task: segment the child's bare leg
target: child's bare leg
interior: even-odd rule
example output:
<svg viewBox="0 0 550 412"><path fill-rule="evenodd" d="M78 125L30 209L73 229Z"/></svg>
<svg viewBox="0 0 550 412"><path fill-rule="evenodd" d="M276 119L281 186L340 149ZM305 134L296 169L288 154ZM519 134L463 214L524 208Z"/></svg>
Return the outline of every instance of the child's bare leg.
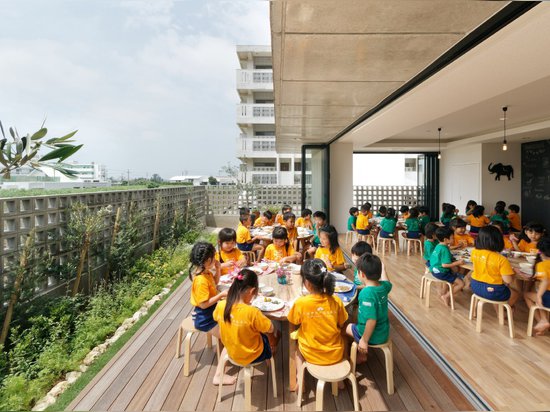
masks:
<svg viewBox="0 0 550 412"><path fill-rule="evenodd" d="M543 335L546 331L550 329L550 324L548 314L548 312L539 310L534 313L539 313L539 320L537 324L536 324L534 328L536 332L537 335Z"/></svg>
<svg viewBox="0 0 550 412"><path fill-rule="evenodd" d="M213 385L219 385L220 381L220 376L224 386L225 385L232 385L236 383L237 377L230 376L225 374L225 371L222 372L221 361L216 368L216 373L213 379ZM219 326L216 326L209 332L218 339L217 345L222 341L220 339ZM220 357L222 357L226 353L226 349L224 347Z"/></svg>
<svg viewBox="0 0 550 412"><path fill-rule="evenodd" d="M297 371L297 377L301 376L299 375L302 370L303 362L304 364L305 360L301 354L299 348L297 348L296 351L295 356L295 360ZM305 387L305 380L302 376L302 394L303 394ZM299 390L298 386L295 390ZM297 395L301 396L301 393Z"/></svg>
<svg viewBox="0 0 550 412"><path fill-rule="evenodd" d="M263 246L259 244L255 244L252 249L252 251L257 252L259 262L260 261L263 259L265 249L264 246Z"/></svg>

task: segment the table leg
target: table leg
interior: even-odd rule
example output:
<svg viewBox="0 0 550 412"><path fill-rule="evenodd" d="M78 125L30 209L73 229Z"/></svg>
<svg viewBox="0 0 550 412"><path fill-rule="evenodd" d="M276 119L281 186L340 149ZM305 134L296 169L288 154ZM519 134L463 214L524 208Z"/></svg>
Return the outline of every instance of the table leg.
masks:
<svg viewBox="0 0 550 412"><path fill-rule="evenodd" d="M290 335L298 328L294 325L289 322L288 324L289 326L289 390L294 393L297 389L297 379L296 362L295 358L297 349L297 341L291 338Z"/></svg>

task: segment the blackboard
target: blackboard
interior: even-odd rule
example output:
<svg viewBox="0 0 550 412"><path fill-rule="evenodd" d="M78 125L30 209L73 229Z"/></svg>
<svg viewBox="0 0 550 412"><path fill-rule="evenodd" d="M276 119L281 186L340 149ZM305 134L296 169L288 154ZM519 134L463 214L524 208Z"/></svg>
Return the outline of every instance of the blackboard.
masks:
<svg viewBox="0 0 550 412"><path fill-rule="evenodd" d="M521 145L521 155L522 171L521 175L522 205L521 215L523 224L533 221L543 223L549 232L550 230L550 140L544 140L533 142L525 143Z"/></svg>

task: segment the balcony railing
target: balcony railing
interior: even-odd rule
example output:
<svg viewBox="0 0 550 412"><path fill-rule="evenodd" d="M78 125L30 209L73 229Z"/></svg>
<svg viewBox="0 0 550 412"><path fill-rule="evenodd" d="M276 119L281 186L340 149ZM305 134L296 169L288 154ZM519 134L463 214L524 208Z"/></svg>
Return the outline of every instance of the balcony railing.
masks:
<svg viewBox="0 0 550 412"><path fill-rule="evenodd" d="M277 172L276 167L253 167L252 170L254 172Z"/></svg>
<svg viewBox="0 0 550 412"><path fill-rule="evenodd" d="M237 157L249 157L260 156L262 157L269 156L276 157L275 136L249 136L242 134L237 139Z"/></svg>
<svg viewBox="0 0 550 412"><path fill-rule="evenodd" d="M274 124L275 120L274 115L274 104L237 104L237 122L243 124Z"/></svg>
<svg viewBox="0 0 550 412"><path fill-rule="evenodd" d="M272 70L237 70L237 89L242 90L273 90L273 74Z"/></svg>

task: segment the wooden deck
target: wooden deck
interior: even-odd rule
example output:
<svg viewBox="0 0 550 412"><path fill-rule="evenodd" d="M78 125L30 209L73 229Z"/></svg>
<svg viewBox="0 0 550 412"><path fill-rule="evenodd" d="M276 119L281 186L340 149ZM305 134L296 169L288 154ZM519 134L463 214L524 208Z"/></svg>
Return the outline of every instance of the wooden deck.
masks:
<svg viewBox="0 0 550 412"><path fill-rule="evenodd" d="M175 359L175 343L178 324L192 311L189 302L190 282L184 282L79 395L68 408L74 410L242 410L244 405L241 370L236 386L225 387L222 402L217 404L217 388L211 383L217 364L214 351L206 348L205 334L195 335L192 345L190 377L183 377L183 358ZM367 364L359 365L357 372L361 410L469 410L474 409L413 338L395 318L391 318L395 365L394 373L396 390L395 395L387 396L383 354L374 351ZM276 356L278 387L278 399L272 396L270 380L266 379L265 366L256 371L253 379L252 402L253 408L259 410L296 410L296 394L288 390L288 338L286 333L281 341L282 345ZM347 386L337 398L333 398L329 389L325 390L324 410L352 410L351 389ZM310 377L307 381L302 410L315 410L314 390L315 383ZM235 368L227 370L230 374L237 373Z"/></svg>
<svg viewBox="0 0 550 412"><path fill-rule="evenodd" d="M528 337L526 333L528 312L524 302L519 303L514 313L515 339L509 338L507 323L503 326L499 325L494 309L489 305L484 305L483 328L481 333L475 332L475 322L468 319L471 291L463 291L456 297L454 313L440 299L433 285L429 309L424 306L424 301L419 298L420 279L424 271L423 261L418 254L407 257L405 252L397 255L386 255L382 259L394 285L390 299L418 330L477 393L495 410L550 410L550 337ZM346 245L342 237L342 244L349 254L350 245Z"/></svg>

